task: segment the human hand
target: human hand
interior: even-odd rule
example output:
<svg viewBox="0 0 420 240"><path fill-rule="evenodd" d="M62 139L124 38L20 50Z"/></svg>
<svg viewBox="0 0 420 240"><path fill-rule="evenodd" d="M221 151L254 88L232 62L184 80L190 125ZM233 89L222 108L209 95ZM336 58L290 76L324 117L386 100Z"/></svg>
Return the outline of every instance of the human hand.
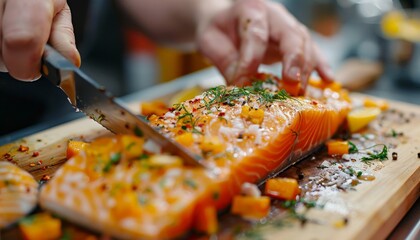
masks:
<svg viewBox="0 0 420 240"><path fill-rule="evenodd" d="M0 0L0 70L9 72L11 76L20 80L31 81L40 78L41 60L45 44L48 42L78 67L80 64L80 56L76 48L70 10L67 4L66 0Z"/></svg>
<svg viewBox="0 0 420 240"><path fill-rule="evenodd" d="M327 81L332 81L332 74L329 67L312 41L308 30L300 23L281 5L267 0L237 0L229 7L209 17L204 14L199 25L197 40L197 44L200 51L211 60L224 76L229 84L242 85L249 84L249 77L256 73L261 62L268 64L283 60L282 76L285 81L300 81L303 90L305 90L309 76L313 70L317 71L321 78Z"/></svg>

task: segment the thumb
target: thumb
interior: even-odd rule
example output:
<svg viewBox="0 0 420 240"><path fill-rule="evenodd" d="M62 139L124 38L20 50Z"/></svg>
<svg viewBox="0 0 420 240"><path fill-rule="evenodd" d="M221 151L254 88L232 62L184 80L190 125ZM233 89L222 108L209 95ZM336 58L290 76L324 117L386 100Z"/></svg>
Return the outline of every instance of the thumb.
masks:
<svg viewBox="0 0 420 240"><path fill-rule="evenodd" d="M81 58L79 53L76 47L71 16L71 12L69 6L66 4L64 8L54 17L51 32L49 41L52 46L64 56L71 61L78 67L81 65Z"/></svg>

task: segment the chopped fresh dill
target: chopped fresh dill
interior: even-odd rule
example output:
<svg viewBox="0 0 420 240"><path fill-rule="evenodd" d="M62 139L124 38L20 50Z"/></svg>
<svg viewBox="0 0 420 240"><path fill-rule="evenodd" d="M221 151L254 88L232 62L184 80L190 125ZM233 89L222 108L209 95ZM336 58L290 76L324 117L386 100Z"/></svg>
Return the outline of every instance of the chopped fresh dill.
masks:
<svg viewBox="0 0 420 240"><path fill-rule="evenodd" d="M348 140L349 148L349 153L357 153L359 151L357 147L353 142L349 141Z"/></svg>
<svg viewBox="0 0 420 240"><path fill-rule="evenodd" d="M381 152L377 153L368 153L368 156L366 157L362 157L361 161L366 163L370 161L375 160L383 161L387 159L388 159L388 149L386 145L383 145L383 148Z"/></svg>

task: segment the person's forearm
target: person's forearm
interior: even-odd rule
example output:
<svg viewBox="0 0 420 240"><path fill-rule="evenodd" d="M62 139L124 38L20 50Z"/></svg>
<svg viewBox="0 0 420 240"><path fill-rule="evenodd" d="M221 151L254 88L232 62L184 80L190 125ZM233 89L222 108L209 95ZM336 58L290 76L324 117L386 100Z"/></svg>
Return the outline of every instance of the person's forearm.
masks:
<svg viewBox="0 0 420 240"><path fill-rule="evenodd" d="M216 13L230 6L232 0L120 0L121 5L128 14L129 18L147 34L154 39L168 44L177 45L184 45L192 43L194 41L199 22L206 21Z"/></svg>

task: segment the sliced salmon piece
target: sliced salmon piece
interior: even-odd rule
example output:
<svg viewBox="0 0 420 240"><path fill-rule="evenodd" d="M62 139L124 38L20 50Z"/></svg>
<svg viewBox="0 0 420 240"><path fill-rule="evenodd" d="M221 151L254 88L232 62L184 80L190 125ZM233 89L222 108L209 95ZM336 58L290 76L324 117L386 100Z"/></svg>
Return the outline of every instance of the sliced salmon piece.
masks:
<svg viewBox="0 0 420 240"><path fill-rule="evenodd" d="M13 164L8 162L0 161L0 229L9 225L15 222L33 210L37 204L38 184L34 178L27 172Z"/></svg>
<svg viewBox="0 0 420 240"><path fill-rule="evenodd" d="M242 184L246 182L258 182L274 171L290 165L329 138L337 130L351 106L336 89L309 86L306 96L291 98L284 91L280 91L274 81L257 82L252 86L241 88L220 86L209 90L190 100L176 105L162 116L152 116L148 119L152 125L161 129L163 133L188 147L191 151L204 157L210 170L183 166L174 156L153 155L144 150L141 141L132 139L133 145L126 139L130 136L120 136L96 140L65 164L41 191L41 202L42 206L74 221L120 238L152 238L156 239L177 237L189 230L200 217L200 210L207 206L213 206L220 210L226 208L231 202L234 196L240 193ZM140 150L133 154L133 147Z"/></svg>

